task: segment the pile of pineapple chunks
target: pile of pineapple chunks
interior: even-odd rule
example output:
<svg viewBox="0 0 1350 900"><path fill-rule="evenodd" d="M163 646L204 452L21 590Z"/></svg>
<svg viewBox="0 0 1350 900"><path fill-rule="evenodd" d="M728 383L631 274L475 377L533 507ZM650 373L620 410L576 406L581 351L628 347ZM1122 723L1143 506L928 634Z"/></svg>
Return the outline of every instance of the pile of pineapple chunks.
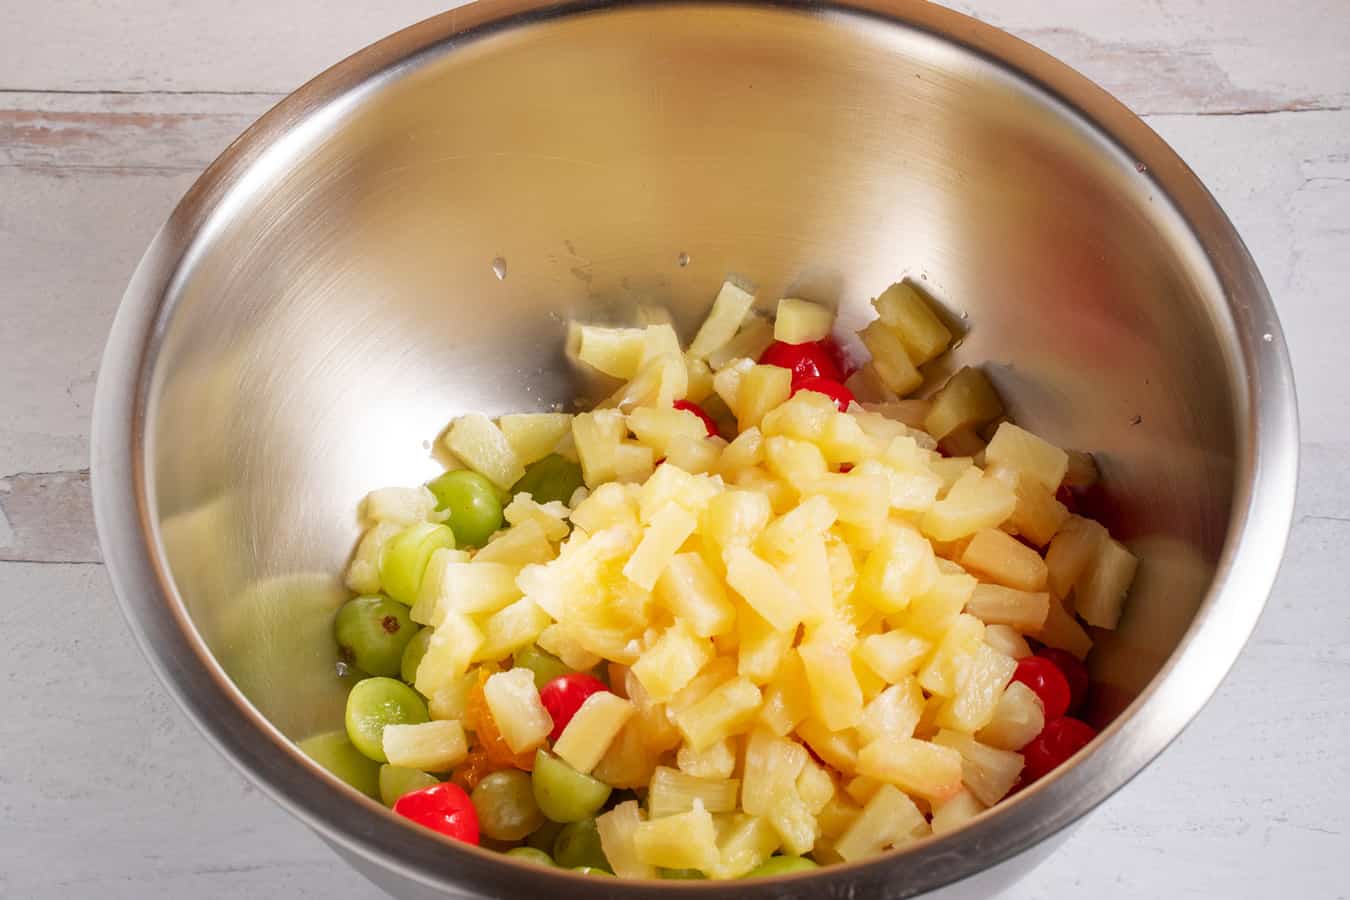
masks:
<svg viewBox="0 0 1350 900"><path fill-rule="evenodd" d="M1086 625L1115 628L1136 560L1096 522L1072 514L1055 497L1060 484L1093 478L1090 456L1065 452L1006 420L999 396L979 368L963 368L928 400L903 399L925 380L918 368L946 351L953 336L914 287L896 284L874 302L880 316L859 333L872 358L848 382L858 396L876 400L841 411L824 394L791 391L790 371L754 362L770 341L819 341L834 328L831 310L799 299L782 299L772 320L753 311L753 295L728 282L687 350L668 322L632 328L573 325L568 348L576 360L621 382L610 397L590 412L462 417L446 432L445 444L462 463L508 489L531 462L556 451L579 460L586 484L567 503L538 504L522 493L506 507L507 527L476 553L441 549L431 558L412 617L435 630L415 682L436 720L458 720L478 672L535 643L581 672L606 663L614 694L580 709L552 750L570 765L617 788L645 789L645 802L622 803L598 818L604 849L617 875L651 878L658 867L698 870L713 878L743 875L776 852L811 855L819 862L858 860L959 826L1006 796L1020 778L1022 748L1044 725L1040 699L1011 677L1031 638L1084 658L1093 643ZM513 752L544 746L551 724L528 672L507 670L487 679L485 700ZM348 575L368 583L382 535L432 512L419 488L392 498L387 489L366 505L373 522ZM709 437L700 418L671 404L680 399L723 406L736 418L735 438Z"/></svg>

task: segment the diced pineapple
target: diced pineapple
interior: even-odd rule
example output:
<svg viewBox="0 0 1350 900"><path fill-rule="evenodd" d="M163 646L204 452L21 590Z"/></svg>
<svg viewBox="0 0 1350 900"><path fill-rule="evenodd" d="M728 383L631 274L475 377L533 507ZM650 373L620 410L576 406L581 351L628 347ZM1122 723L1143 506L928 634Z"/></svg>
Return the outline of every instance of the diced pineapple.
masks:
<svg viewBox="0 0 1350 900"><path fill-rule="evenodd" d="M627 721L635 713L635 707L630 701L607 691L600 691L588 697L574 715L553 746L553 752L579 772L590 773L596 766Z"/></svg>
<svg viewBox="0 0 1350 900"><path fill-rule="evenodd" d="M689 354L700 359L705 358L730 343L741 327L754 302L754 295L727 280L722 285L709 313L689 347Z"/></svg>
<svg viewBox="0 0 1350 900"><path fill-rule="evenodd" d="M623 573L630 581L646 590L651 590L670 561L697 527L698 521L694 514L676 503L670 503L654 515L644 531L642 539L623 568Z"/></svg>
<svg viewBox="0 0 1350 900"><path fill-rule="evenodd" d="M705 360L686 353L684 357L688 385L685 398L694 403L701 403L714 393L713 372Z"/></svg>
<svg viewBox="0 0 1350 900"><path fill-rule="evenodd" d="M765 436L781 435L811 442L822 440L831 419L840 415L832 399L816 391L800 391L782 404L765 414L759 427Z"/></svg>
<svg viewBox="0 0 1350 900"><path fill-rule="evenodd" d="M538 521L525 521L518 525L498 532L473 558L475 562L482 563L494 562L510 565L517 568L532 564L546 563L556 557L556 549L549 540L543 526Z"/></svg>
<svg viewBox="0 0 1350 900"><path fill-rule="evenodd" d="M741 809L752 815L770 815L780 795L795 790L795 783L808 759L807 750L794 740L776 736L764 729L757 729L747 738L741 796Z"/></svg>
<svg viewBox="0 0 1350 900"><path fill-rule="evenodd" d="M651 322L643 330L643 352L642 363L646 364L652 360L663 357L681 357L684 352L678 336L668 316L662 321Z"/></svg>
<svg viewBox="0 0 1350 900"><path fill-rule="evenodd" d="M859 575L855 596L883 614L893 614L906 608L914 597L928 592L936 581L938 574L932 547L922 535L905 525L891 524L885 530L881 541L868 555Z"/></svg>
<svg viewBox="0 0 1350 900"><path fill-rule="evenodd" d="M603 484L614 480L616 475L615 462L615 452L622 442L626 433L626 419L620 411L609 409L601 409L577 415L572 419L572 434L587 486L594 490Z"/></svg>
<svg viewBox="0 0 1350 900"><path fill-rule="evenodd" d="M595 823L604 855L616 875L622 878L655 878L657 874L654 866L641 861L638 856L635 839L636 833L644 820L638 801L629 800L618 804L608 812L596 817Z"/></svg>
<svg viewBox="0 0 1350 900"><path fill-rule="evenodd" d="M875 673L888 684L898 684L908 676L916 672L932 648L932 644L924 638L903 629L894 629L884 633L871 635L863 639L855 652L860 659Z"/></svg>
<svg viewBox="0 0 1350 900"><path fill-rule="evenodd" d="M773 733L781 738L793 731L810 713L810 699L809 689L799 655L794 648L785 653L776 678L765 688L763 704L759 713L759 721Z"/></svg>
<svg viewBox="0 0 1350 900"><path fill-rule="evenodd" d="M989 646L1014 659L1019 660L1032 655L1031 648L1018 630L1009 625L996 623L992 624L986 622L984 640Z"/></svg>
<svg viewBox="0 0 1350 900"><path fill-rule="evenodd" d="M947 383L933 395L931 408L924 422L924 430L939 439L961 428L978 426L993 420L1004 414L1004 407L996 391L982 370L976 368L966 367L955 373Z"/></svg>
<svg viewBox="0 0 1350 900"><path fill-rule="evenodd" d="M794 553L778 562L777 568L787 582L794 585L802 602L803 622L809 625L819 624L831 615L834 609L832 584L830 578L829 561L825 538L820 534L811 535L807 534L798 544Z"/></svg>
<svg viewBox="0 0 1350 900"><path fill-rule="evenodd" d="M735 738L727 738L716 742L699 752L682 745L677 752L676 764L680 771L702 779L726 780L731 778L737 763L737 742Z"/></svg>
<svg viewBox="0 0 1350 900"><path fill-rule="evenodd" d="M913 516L929 509L937 499L943 485L941 477L928 470L926 466L924 471L908 471L874 460L866 460L857 466L856 470L862 472L878 472L884 476L889 486L889 500L891 508L907 516Z"/></svg>
<svg viewBox="0 0 1350 900"><path fill-rule="evenodd" d="M817 821L823 837L835 840L849 828L862 812L861 807L846 794L841 792L836 792L818 814ZM822 861L817 853L817 861Z"/></svg>
<svg viewBox="0 0 1350 900"><path fill-rule="evenodd" d="M562 660L569 668L579 671L586 671L599 664L601 658L584 649L570 629L560 624L555 624L545 628L537 640L538 646Z"/></svg>
<svg viewBox="0 0 1350 900"><path fill-rule="evenodd" d="M553 727L551 718L543 706L531 671L524 668L515 668L490 675L484 683L483 690L486 704L504 740L513 753L518 754L535 749L543 744Z"/></svg>
<svg viewBox="0 0 1350 900"><path fill-rule="evenodd" d="M633 842L637 859L645 865L677 869L692 868L708 874L718 868L721 858L717 844L716 830L711 814L698 802L687 812L641 822L634 831Z"/></svg>
<svg viewBox="0 0 1350 900"><path fill-rule="evenodd" d="M1047 646L1064 650L1072 654L1080 660L1085 659L1091 649L1093 642L1089 634L1074 616L1066 611L1059 600L1052 596L1045 622L1041 629L1031 635Z"/></svg>
<svg viewBox="0 0 1350 900"><path fill-rule="evenodd" d="M464 761L468 752L467 740L464 729L459 721L432 721L419 724L386 724L382 734L382 746L389 764L431 772L441 773L449 771Z"/></svg>
<svg viewBox="0 0 1350 900"><path fill-rule="evenodd" d="M883 385L898 396L904 396L914 391L922 384L923 378L898 335L880 321L874 321L857 333L859 337L871 355L871 365Z"/></svg>
<svg viewBox="0 0 1350 900"><path fill-rule="evenodd" d="M744 546L732 546L724 552L727 584L742 597L752 609L779 631L787 631L794 628L802 621L804 614L803 604L795 589L787 583L775 568Z"/></svg>
<svg viewBox="0 0 1350 900"><path fill-rule="evenodd" d="M804 544L823 536L837 519L837 515L829 501L822 497L811 497L776 519L765 529L759 540L759 546L770 559L786 559L799 552Z"/></svg>
<svg viewBox="0 0 1350 900"><path fill-rule="evenodd" d="M500 488L508 489L524 475L524 467L499 427L484 415L473 413L456 419L445 436L445 446L470 468L486 477Z"/></svg>
<svg viewBox="0 0 1350 900"><path fill-rule="evenodd" d="M638 487L615 483L607 483L595 488L572 512L570 518L573 525L593 534L617 526L637 527L639 520Z"/></svg>
<svg viewBox="0 0 1350 900"><path fill-rule="evenodd" d="M934 503L923 516L922 529L931 539L942 541L951 541L971 535L984 528L995 528L1011 515L1016 505L1016 495L1006 483L994 478L986 477L976 468L970 468L960 477L943 498Z"/></svg>
<svg viewBox="0 0 1350 900"><path fill-rule="evenodd" d="M796 733L819 758L842 773L852 773L856 771L859 750L856 732L852 728L841 731L831 731L816 718L807 718L797 725Z"/></svg>
<svg viewBox="0 0 1350 900"><path fill-rule="evenodd" d="M763 435L759 429L753 427L741 431L722 452L718 464L718 471L725 477L729 479L744 470L760 464L764 458Z"/></svg>
<svg viewBox="0 0 1350 900"><path fill-rule="evenodd" d="M731 340L721 348L709 354L707 360L714 372L719 372L740 358L758 359L773 341L773 327L768 319L752 312L743 323L741 328Z"/></svg>
<svg viewBox="0 0 1350 900"><path fill-rule="evenodd" d="M707 697L712 691L734 679L737 674L737 662L728 656L718 656L711 661L688 685L677 693L666 705L671 716L675 716Z"/></svg>
<svg viewBox="0 0 1350 900"><path fill-rule="evenodd" d="M889 483L885 477L859 467L846 474L829 473L820 477L810 484L809 492L826 498L833 505L840 522L878 532L878 538L889 512Z"/></svg>
<svg viewBox="0 0 1350 900"><path fill-rule="evenodd" d="M981 458L986 448L986 442L979 435L973 427L965 427L953 431L942 438L938 443L938 449L945 457L954 458L962 457Z"/></svg>
<svg viewBox="0 0 1350 900"><path fill-rule="evenodd" d="M1017 665L1016 661L982 642L971 654L969 663L960 677L956 695L939 710L936 721L938 725L968 733L972 733L988 724L992 719L996 705L1013 675Z"/></svg>
<svg viewBox="0 0 1350 900"><path fill-rule="evenodd" d="M885 384L873 363L869 361L862 365L846 379L845 385L861 403L880 405L898 401L899 397Z"/></svg>
<svg viewBox="0 0 1350 900"><path fill-rule="evenodd" d="M872 302L881 321L897 334L915 365L921 365L944 353L953 338L951 332L934 312L930 304L920 291L908 282L902 282L891 286Z"/></svg>
<svg viewBox="0 0 1350 900"><path fill-rule="evenodd" d="M701 440L707 437L706 427L701 419L688 409L640 407L630 413L627 420L628 427L640 442L651 447L659 456L666 456L675 438L684 437Z"/></svg>
<svg viewBox="0 0 1350 900"><path fill-rule="evenodd" d="M716 878L740 878L764 862L780 847L780 837L767 819L736 813L719 816L718 839L719 859L715 868L708 874Z"/></svg>
<svg viewBox="0 0 1350 900"><path fill-rule="evenodd" d="M989 467L988 471L990 475L1008 483L1014 488L1017 500L1013 513L1004 524L1009 531L1030 541L1038 547L1045 547L1064 524L1069 515L1067 508L1055 498L1055 494L1033 477L1024 475L1017 471L1000 465Z"/></svg>
<svg viewBox="0 0 1350 900"><path fill-rule="evenodd" d="M931 641L940 641L963 610L976 589L977 581L974 577L964 573L941 573L937 577L929 591L913 600L901 617L907 630Z"/></svg>
<svg viewBox="0 0 1350 900"><path fill-rule="evenodd" d="M715 546L725 550L735 547L747 547L753 544L766 527L772 515L772 507L767 497L759 492L733 489L724 492L711 499L701 518L700 533Z"/></svg>
<svg viewBox="0 0 1350 900"><path fill-rule="evenodd" d="M527 466L555 451L564 436L570 433L572 416L564 413L507 414L499 418L498 425L522 465Z"/></svg>
<svg viewBox="0 0 1350 900"><path fill-rule="evenodd" d="M776 629L752 609L741 609L737 624L739 634L738 655L738 673L756 684L766 685L775 679L795 635L795 629L782 631Z"/></svg>
<svg viewBox="0 0 1350 900"><path fill-rule="evenodd" d="M1113 630L1118 624L1125 598L1133 581L1139 560L1115 539L1108 539L1099 545L1097 555L1084 573L1075 590L1077 614L1089 625Z"/></svg>
<svg viewBox="0 0 1350 900"><path fill-rule="evenodd" d="M453 564L464 564L470 560L470 555L465 551L441 547L433 552L424 571L422 582L418 590L418 595L409 612L410 618L420 624L433 624L437 621L440 603L446 592L443 582L446 573Z"/></svg>
<svg viewBox="0 0 1350 900"><path fill-rule="evenodd" d="M496 562L459 562L445 554L437 558L435 554L424 578L418 601L419 606L425 601L431 611L428 624L436 625L451 611L473 616L495 612L520 599L522 593L517 584L518 569L514 566Z"/></svg>
<svg viewBox="0 0 1350 900"><path fill-rule="evenodd" d="M792 485L800 493L804 493L808 485L812 485L828 472L828 465L822 453L814 444L781 436L774 436L764 439L765 463L770 472Z"/></svg>
<svg viewBox="0 0 1350 900"><path fill-rule="evenodd" d="M983 804L991 806L1007 795L1017 781L1023 767L1023 757L1018 753L987 746L967 734L944 729L933 739L936 744L956 750L962 758L962 778L967 788Z"/></svg>
<svg viewBox="0 0 1350 900"><path fill-rule="evenodd" d="M593 777L617 789L643 789L647 786L664 750L669 748L658 742L654 747L648 740L648 721L639 713L630 718L610 745L591 773ZM678 733L674 733L673 743L679 743ZM664 721L664 708L660 715Z"/></svg>
<svg viewBox="0 0 1350 900"><path fill-rule="evenodd" d="M710 473L717 469L720 456L727 443L723 438L716 436L693 437L677 436L666 449L666 460L668 464L693 474Z"/></svg>
<svg viewBox="0 0 1350 900"><path fill-rule="evenodd" d="M743 733L754 720L762 699L760 689L747 679L738 677L719 686L702 699L677 714L676 725L694 751L702 751L712 744L731 735Z"/></svg>
<svg viewBox="0 0 1350 900"><path fill-rule="evenodd" d="M1035 435L1009 422L1003 422L986 448L986 460L989 465L1003 465L1034 478L1050 491L1055 491L1062 481L1067 470L1068 458L1066 452Z"/></svg>
<svg viewBox="0 0 1350 900"><path fill-rule="evenodd" d="M760 468L752 468L743 471L736 477L733 483L736 487L761 494L769 501L771 511L775 514L783 514L790 510L796 503L800 495L798 488Z"/></svg>
<svg viewBox="0 0 1350 900"><path fill-rule="evenodd" d="M888 784L879 789L857 817L834 843L835 850L844 861L853 861L877 855L888 849L902 845L925 835L929 830L928 822L913 801L899 790Z"/></svg>
<svg viewBox="0 0 1350 900"><path fill-rule="evenodd" d="M777 341L789 344L800 344L818 341L830 335L834 320L834 313L830 309L812 302L796 298L783 298L778 301L773 335Z"/></svg>
<svg viewBox="0 0 1350 900"><path fill-rule="evenodd" d="M962 757L956 750L919 739L882 737L862 746L858 756L857 771L898 787L907 793L914 794L932 802L940 802L953 796L960 791L962 784Z"/></svg>
<svg viewBox="0 0 1350 900"><path fill-rule="evenodd" d="M916 679L909 677L902 683L891 686L880 693L867 704L857 728L860 740L865 744L880 737L910 738L921 717L925 704L924 695Z"/></svg>
<svg viewBox="0 0 1350 900"><path fill-rule="evenodd" d="M543 529L548 540L556 542L565 538L571 530L566 521L570 515L570 509L560 501L552 501L546 504L539 504L528 494L523 492L516 495L504 509L503 516L510 526L515 527L530 521L536 522Z"/></svg>
<svg viewBox="0 0 1350 900"><path fill-rule="evenodd" d="M723 402L733 415L737 413L741 383L746 373L755 367L754 359L740 358L728 363L716 371L714 378L714 392Z"/></svg>
<svg viewBox="0 0 1350 900"><path fill-rule="evenodd" d="M975 468L973 460L969 457L941 457L929 461L928 467L930 472L940 479L939 498L945 497L956 484L960 480Z"/></svg>
<svg viewBox="0 0 1350 900"><path fill-rule="evenodd" d="M884 447L864 431L853 415L842 413L836 413L827 419L825 430L818 443L827 460L832 466L855 465L877 456ZM817 393L812 391L802 391L799 395Z"/></svg>
<svg viewBox="0 0 1350 900"><path fill-rule="evenodd" d="M805 762L796 782L796 791L811 816L818 816L834 795L836 790L834 780L825 768L808 758Z"/></svg>
<svg viewBox="0 0 1350 900"><path fill-rule="evenodd" d="M639 406L669 407L674 401L684 397L688 388L688 375L683 356L675 351L646 359L634 377L599 405L603 408L615 408L627 412Z"/></svg>
<svg viewBox="0 0 1350 900"><path fill-rule="evenodd" d="M678 620L666 629L655 643L645 651L632 667L632 671L652 698L660 702L669 700L695 677L701 669L711 661L715 653L712 643L705 637L700 637L682 620Z"/></svg>
<svg viewBox="0 0 1350 900"><path fill-rule="evenodd" d="M435 627L426 652L418 668L415 679L415 688L425 696L432 696L465 673L475 652L485 639L481 630L468 616L452 611Z"/></svg>
<svg viewBox="0 0 1350 900"><path fill-rule="evenodd" d="M856 587L857 573L857 564L850 548L838 534L832 532L826 535L826 550L832 594L836 605L841 605L850 599Z"/></svg>
<svg viewBox="0 0 1350 900"><path fill-rule="evenodd" d="M383 522L375 525L365 532L358 545L348 566L345 577L345 585L355 593L368 595L378 593L381 588L379 573L380 561L385 543L403 530L403 526L392 522ZM448 551L438 549L437 553Z"/></svg>
<svg viewBox="0 0 1350 900"><path fill-rule="evenodd" d="M1061 600L1066 598L1097 556L1100 546L1110 539L1105 528L1095 521L1077 516L1070 516L1051 541L1045 557L1048 573L1048 585L1052 593Z"/></svg>
<svg viewBox="0 0 1350 900"><path fill-rule="evenodd" d="M650 783L647 800L647 807L652 818L658 818L682 813L693 809L696 803L701 803L704 808L713 813L736 811L741 782L736 779L711 779L694 776L679 770L661 766L656 769Z"/></svg>
<svg viewBox="0 0 1350 900"><path fill-rule="evenodd" d="M815 717L831 731L839 731L856 726L862 717L863 697L852 663L851 653L857 641L851 629L839 622L827 622L815 628L798 648L809 687Z"/></svg>
<svg viewBox="0 0 1350 900"><path fill-rule="evenodd" d="M463 718L470 693L478 682L477 671L471 670L459 676L451 679L438 690L428 696L428 710L432 720L459 720Z"/></svg>
<svg viewBox="0 0 1350 900"><path fill-rule="evenodd" d="M797 793L794 785L789 785L785 791L777 797L772 810L768 816L770 823L781 839L783 848L787 854L800 856L810 852L814 847L819 831L815 817Z"/></svg>
<svg viewBox="0 0 1350 900"><path fill-rule="evenodd" d="M1004 691L996 704L991 721L974 735L980 742L999 749L1016 751L1021 749L1042 731L1045 723L1043 703L1033 690L1021 682L1011 682Z"/></svg>
<svg viewBox="0 0 1350 900"><path fill-rule="evenodd" d="M931 827L934 834L939 835L949 833L959 828L983 812L986 808L969 790L963 789L960 793L940 804L935 804L931 821Z"/></svg>
<svg viewBox="0 0 1350 900"><path fill-rule="evenodd" d="M886 784L874 777L859 775L849 780L844 786L845 793L857 804L864 805L872 799L881 789Z"/></svg>
<svg viewBox="0 0 1350 900"><path fill-rule="evenodd" d="M750 368L742 375L737 391L734 409L740 430L757 426L765 414L787 400L791 394L791 372L781 367L768 365L757 365Z"/></svg>
<svg viewBox="0 0 1350 900"><path fill-rule="evenodd" d="M965 607L965 611L989 625L1007 625L1023 633L1036 633L1042 628L1048 615L1051 599L1049 594L1044 592L1029 592L992 584L978 584Z"/></svg>
<svg viewBox="0 0 1350 900"><path fill-rule="evenodd" d="M473 655L472 661L477 662L501 659L535 642L544 629L552 624L552 618L537 606L531 598L525 597L487 617L482 626L484 641Z"/></svg>
<svg viewBox="0 0 1350 900"><path fill-rule="evenodd" d="M622 483L640 483L646 481L653 473L655 466L655 455L651 448L628 442L622 442L614 449L613 462L615 480Z"/></svg>
<svg viewBox="0 0 1350 900"><path fill-rule="evenodd" d="M390 522L405 526L427 521L434 510L437 502L434 494L424 486L414 487L386 487L369 492L361 506L363 518L373 523Z"/></svg>
<svg viewBox="0 0 1350 900"><path fill-rule="evenodd" d="M597 326L582 325L578 327L576 357L602 373L624 380L632 378L637 372L642 360L645 347L645 334L642 328L613 328Z"/></svg>
<svg viewBox="0 0 1350 900"><path fill-rule="evenodd" d="M1043 591L1047 581L1047 569L1044 560L1032 549L1000 529L985 528L975 533L959 558L960 564L969 571L989 581L1025 592Z"/></svg>
<svg viewBox="0 0 1350 900"><path fill-rule="evenodd" d="M728 632L735 626L736 609L728 598L724 585L698 553L684 553L673 556L655 585L655 597L660 604L688 626L693 633L705 638Z"/></svg>
<svg viewBox="0 0 1350 900"><path fill-rule="evenodd" d="M918 677L923 688L931 694L949 698L956 695L976 652L983 644L984 624L974 617L964 613L959 615L951 622L928 661L920 671Z"/></svg>

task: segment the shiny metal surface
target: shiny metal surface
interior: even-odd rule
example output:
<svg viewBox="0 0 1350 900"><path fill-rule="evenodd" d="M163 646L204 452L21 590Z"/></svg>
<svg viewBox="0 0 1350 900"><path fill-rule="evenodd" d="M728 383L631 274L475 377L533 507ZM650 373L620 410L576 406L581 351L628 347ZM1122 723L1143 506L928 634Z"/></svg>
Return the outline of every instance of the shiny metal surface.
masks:
<svg viewBox="0 0 1350 900"><path fill-rule="evenodd" d="M1286 348L1261 278L1228 221L1186 166L1139 120L1081 77L1020 41L954 13L919 2L877 0L856 5L649 4L542 7L529 2L484 2L450 12L375 44L304 87L263 118L200 178L149 249L126 294L107 349L96 398L92 484L105 559L139 642L174 694L222 752L371 877L401 897L508 897L584 886L412 828L313 767L288 741L338 724L344 687L334 676L328 616L343 597L336 576L356 536L355 505L371 487L418 481L438 470L425 445L456 413L541 408L576 393L560 349L569 317L624 320L640 303L667 306L687 334L728 272L756 282L764 304L787 292L838 304L846 329L864 322L872 294L905 274L922 280L970 329L954 362L987 361L1020 420L1063 444L1097 451L1109 490L1112 526L1144 559L1124 626L1093 655L1105 700L1093 714L1111 727L1075 764L956 835L820 875L734 885L671 883L662 890L724 896L982 896L1036 863L1066 828L1132 777L1173 739L1216 689L1258 617L1282 553L1294 496L1297 424ZM606 880L606 896L639 896L652 888Z"/></svg>

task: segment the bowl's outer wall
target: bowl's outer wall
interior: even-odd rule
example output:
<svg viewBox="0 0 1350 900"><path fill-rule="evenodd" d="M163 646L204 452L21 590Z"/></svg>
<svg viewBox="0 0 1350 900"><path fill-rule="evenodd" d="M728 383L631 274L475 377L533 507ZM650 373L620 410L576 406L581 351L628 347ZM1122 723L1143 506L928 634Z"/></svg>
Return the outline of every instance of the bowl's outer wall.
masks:
<svg viewBox="0 0 1350 900"><path fill-rule="evenodd" d="M1293 398L1278 328L1250 259L1198 183L1189 202L1211 222L1226 256L1216 262L1149 170L1056 99L984 56L923 30L840 10L709 5L632 7L553 17L405 50L456 30L455 12L383 43L301 92L226 155L188 196L144 261L116 327L100 384L94 466L97 511L114 578L156 668L230 755L346 851L400 827L354 796L314 794L315 770L248 733L253 712L207 713L235 685L279 733L296 739L339 725L345 685L336 680L329 622L344 594L337 576L358 534L357 503L373 487L416 483L440 470L429 444L457 413L541 409L570 402L581 388L561 352L568 320L634 321L644 304L669 310L687 338L728 274L756 283L762 308L791 293L838 306L844 335L871 319L869 299L891 282L909 276L936 296L965 335L947 367L985 361L1020 421L1060 444L1095 451L1107 485L1107 522L1144 560L1123 626L1093 654L1102 723L1127 706L1165 665L1200 609L1254 477L1253 390L1242 329L1273 328L1274 406ZM1129 769L1082 791L1084 809L1121 784L1184 725L1230 663L1265 597L1292 503L1292 454L1271 478L1273 556L1251 557L1253 596L1233 600L1233 627L1213 635L1216 665L1175 709L1107 746ZM1077 815L1034 790L1012 805L1042 817L1035 832L953 850L923 877L893 879L876 867L857 869L849 887L903 897L970 867L965 851L999 853L1049 834ZM451 851L446 861L466 893L492 879L495 892L535 889L538 876ZM1167 177L1186 184L1191 174L1131 118ZM968 19L907 4L914 17L964 30ZM407 833L408 859L431 860L429 838ZM1279 449L1291 455L1292 412L1273 424ZM138 519L155 534L148 546L122 549ZM161 613L139 591L156 579L169 603Z"/></svg>

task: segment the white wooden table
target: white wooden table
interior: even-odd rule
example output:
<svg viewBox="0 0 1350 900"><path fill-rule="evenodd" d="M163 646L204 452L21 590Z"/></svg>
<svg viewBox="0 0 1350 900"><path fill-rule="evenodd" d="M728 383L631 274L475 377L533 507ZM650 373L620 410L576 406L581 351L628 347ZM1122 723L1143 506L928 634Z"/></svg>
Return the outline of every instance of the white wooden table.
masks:
<svg viewBox="0 0 1350 900"><path fill-rule="evenodd" d="M155 681L121 620L99 562L87 492L88 420L97 363L120 294L147 241L200 169L255 117L311 75L375 38L440 10L439 0L334 3L329 0L139 0L3 0L0 4L0 635L0 897L26 900L215 897L376 898L308 831L249 786L198 736ZM1350 595L1343 563L1350 540L1350 383L1344 376L1350 312L1350 1L1332 0L965 0L956 5L1054 52L1117 94L1176 147L1217 195L1249 243L1277 300L1295 360L1303 421L1303 482L1287 562L1263 622L1231 677L1207 710L1164 757L1085 824L1059 854L1010 895L1016 898L1350 898Z"/></svg>

